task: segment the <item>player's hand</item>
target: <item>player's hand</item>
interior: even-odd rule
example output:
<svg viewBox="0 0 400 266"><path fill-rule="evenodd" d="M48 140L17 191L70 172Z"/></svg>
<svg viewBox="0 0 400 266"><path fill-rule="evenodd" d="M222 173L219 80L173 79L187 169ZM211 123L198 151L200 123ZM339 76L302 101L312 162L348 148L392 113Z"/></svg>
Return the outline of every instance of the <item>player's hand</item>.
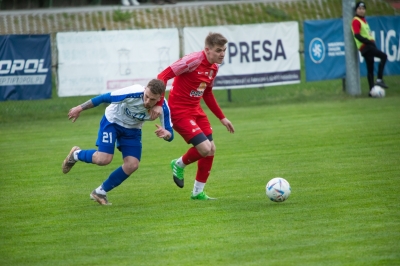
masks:
<svg viewBox="0 0 400 266"><path fill-rule="evenodd" d="M157 137L162 138L166 140L169 140L171 136L171 133L167 130L161 127L160 125L156 124L155 125L157 128L157 130L155 130L155 135L156 133Z"/></svg>
<svg viewBox="0 0 400 266"><path fill-rule="evenodd" d="M220 120L221 122L227 129L230 133L234 133L234 129L233 124L226 118L224 118Z"/></svg>
<svg viewBox="0 0 400 266"><path fill-rule="evenodd" d="M154 106L150 109L150 120L154 120L161 115L162 109L162 107L160 106L156 106L158 105Z"/></svg>
<svg viewBox="0 0 400 266"><path fill-rule="evenodd" d="M80 105L79 106L73 107L73 108L69 110L68 117L69 120L73 119L72 120L72 122L75 122L78 118L83 109L82 108Z"/></svg>

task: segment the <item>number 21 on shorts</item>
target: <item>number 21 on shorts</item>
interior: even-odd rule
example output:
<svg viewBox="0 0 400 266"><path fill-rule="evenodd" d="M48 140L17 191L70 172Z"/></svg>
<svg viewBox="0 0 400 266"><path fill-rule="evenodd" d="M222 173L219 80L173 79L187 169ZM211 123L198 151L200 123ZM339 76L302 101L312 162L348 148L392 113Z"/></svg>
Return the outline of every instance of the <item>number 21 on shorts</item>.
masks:
<svg viewBox="0 0 400 266"><path fill-rule="evenodd" d="M112 143L112 132L103 132L103 136L102 141L104 143Z"/></svg>

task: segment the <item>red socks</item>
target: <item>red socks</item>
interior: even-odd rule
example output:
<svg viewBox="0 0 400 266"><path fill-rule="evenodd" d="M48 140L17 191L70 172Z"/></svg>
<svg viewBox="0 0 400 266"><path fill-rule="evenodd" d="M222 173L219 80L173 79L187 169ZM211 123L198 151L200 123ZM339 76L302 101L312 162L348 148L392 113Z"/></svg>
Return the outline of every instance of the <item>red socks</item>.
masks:
<svg viewBox="0 0 400 266"><path fill-rule="evenodd" d="M214 156L207 156L198 160L198 168L196 176L196 180L203 183L206 183L208 178L209 177L213 162Z"/></svg>
<svg viewBox="0 0 400 266"><path fill-rule="evenodd" d="M198 168L196 176L196 180L200 182L206 183L208 178L209 177L213 162L214 156L215 155L204 157L202 157L195 147L191 147L182 157L182 162L186 165L188 165L192 163L197 161L198 163Z"/></svg>
<svg viewBox="0 0 400 266"><path fill-rule="evenodd" d="M182 160L185 165L188 165L199 160L199 159L203 158L201 154L199 153L195 147L191 147L182 157Z"/></svg>

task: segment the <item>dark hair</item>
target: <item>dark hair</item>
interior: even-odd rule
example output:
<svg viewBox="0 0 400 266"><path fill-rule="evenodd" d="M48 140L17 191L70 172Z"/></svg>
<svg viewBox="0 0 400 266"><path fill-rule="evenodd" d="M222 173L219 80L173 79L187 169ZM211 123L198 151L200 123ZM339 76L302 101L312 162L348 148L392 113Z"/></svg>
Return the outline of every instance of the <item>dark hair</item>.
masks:
<svg viewBox="0 0 400 266"><path fill-rule="evenodd" d="M366 6L364 2L362 1L360 1L356 3L354 11L355 9L355 11L359 8L357 7L361 7L360 6L365 8L366 10Z"/></svg>
<svg viewBox="0 0 400 266"><path fill-rule="evenodd" d="M217 45L220 46L224 46L228 41L222 34L218 33L214 33L210 32L206 38L205 41L205 46L211 48L212 48Z"/></svg>
<svg viewBox="0 0 400 266"><path fill-rule="evenodd" d="M150 89L151 93L156 94L163 95L165 93L166 87L163 81L158 79L153 79L151 80L150 80L147 86Z"/></svg>

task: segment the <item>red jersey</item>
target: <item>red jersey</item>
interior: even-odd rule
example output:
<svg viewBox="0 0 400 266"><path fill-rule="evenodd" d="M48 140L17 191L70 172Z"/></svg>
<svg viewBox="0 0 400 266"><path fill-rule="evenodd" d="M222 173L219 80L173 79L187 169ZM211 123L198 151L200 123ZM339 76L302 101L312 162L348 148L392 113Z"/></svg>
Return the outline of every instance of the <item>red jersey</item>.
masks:
<svg viewBox="0 0 400 266"><path fill-rule="evenodd" d="M203 98L206 104L214 114L214 115L220 119L226 118L225 117L212 92L213 83L219 68L218 64L210 64L207 59L204 51L198 51L185 56L172 64L159 74L157 78L161 80L166 84L168 80L175 77L169 96L168 101L171 111L172 116L178 116L190 114L196 115L204 113L200 105L201 98Z"/></svg>

